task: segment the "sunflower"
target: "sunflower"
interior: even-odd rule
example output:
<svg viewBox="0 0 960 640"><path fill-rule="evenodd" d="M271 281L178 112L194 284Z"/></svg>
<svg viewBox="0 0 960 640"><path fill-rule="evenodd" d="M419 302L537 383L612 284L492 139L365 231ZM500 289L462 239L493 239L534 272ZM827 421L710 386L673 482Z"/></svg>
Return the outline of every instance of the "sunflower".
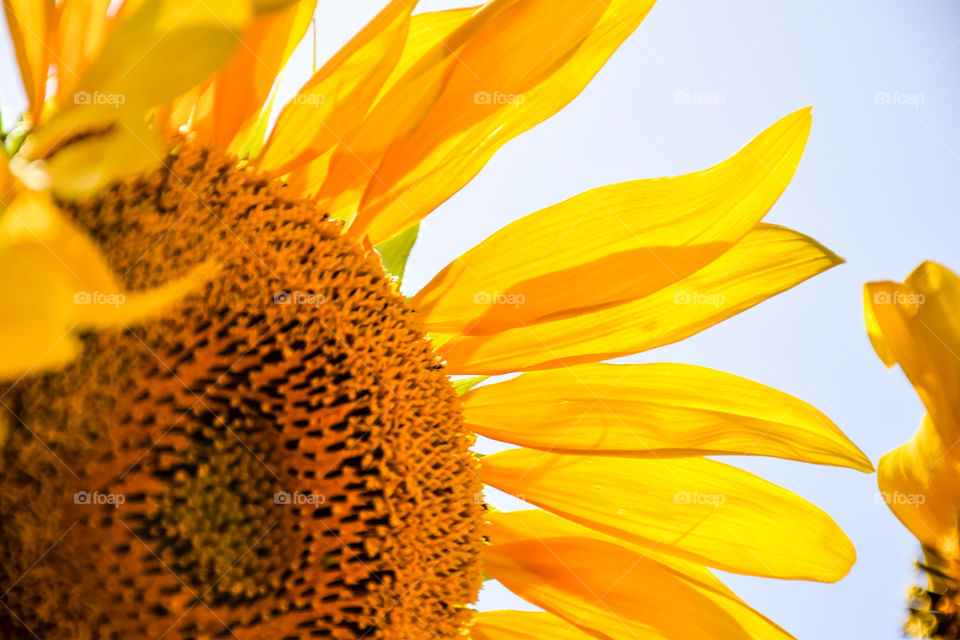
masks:
<svg viewBox="0 0 960 640"><path fill-rule="evenodd" d="M871 342L882 361L889 367L898 364L918 393L927 412L913 439L883 456L878 463L878 485L886 504L921 544L924 560L919 566L927 572L928 582L926 589L915 588L911 593L913 604L905 630L916 636L956 640L960 635L960 534L960 457L955 447L960 439L960 404L957 392L960 387L960 320L960 278L943 265L925 261L902 282L869 282L865 287L866 322Z"/></svg>
<svg viewBox="0 0 960 640"><path fill-rule="evenodd" d="M310 24L312 1L10 0L4 3L30 106L22 121L7 132L0 260L7 277L0 289L7 357L0 392L5 425L0 497L0 629L4 638L602 638L789 638L721 583L709 569L786 579L837 581L855 561L853 546L830 517L792 493L707 455L762 455L871 471L871 464L824 414L782 392L721 372L680 364L605 364L601 362L684 339L842 262L836 255L803 234L760 221L792 179L810 131L809 108L783 117L727 160L695 174L603 186L513 222L454 261L409 300L397 288L420 220L467 183L504 143L546 119L572 100L645 17L653 1L495 0L479 7L413 14L414 2L391 2L307 82L268 127L278 72ZM489 576L545 611L477 613L470 607ZM519 496L539 509L503 513L486 506L484 484ZM519 446L488 457L471 452L476 433Z"/></svg>

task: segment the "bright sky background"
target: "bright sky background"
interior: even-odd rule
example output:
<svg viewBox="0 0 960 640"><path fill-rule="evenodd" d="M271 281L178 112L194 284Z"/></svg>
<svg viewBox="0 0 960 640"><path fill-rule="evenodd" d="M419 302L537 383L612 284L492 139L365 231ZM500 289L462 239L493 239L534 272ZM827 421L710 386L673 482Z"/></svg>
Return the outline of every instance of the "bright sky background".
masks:
<svg viewBox="0 0 960 640"><path fill-rule="evenodd" d="M456 256L513 219L595 186L631 179L671 175L705 168L730 155L777 118L805 105L815 105L813 133L795 180L767 219L810 234L846 258L848 263L685 342L628 360L693 362L735 373L787 391L821 408L876 462L883 453L911 437L923 414L921 405L899 370L887 371L872 352L862 326L861 285L871 279L901 279L924 259L934 259L960 271L960 217L956 216L960 167L960 4L951 0L663 0L576 102L549 121L503 148L478 178L427 219L408 267L404 291L413 293ZM835 586L724 576L739 594L802 640L900 638L906 588L920 578L910 567L919 553L916 543L878 499L874 476L846 470L755 458L734 461L800 494L829 512L855 542L859 559L849 576ZM324 60L384 4L383 0L320 1L317 36L318 58ZM5 123L22 108L22 93L7 46L0 70ZM288 98L311 71L310 46L300 49L280 94ZM495 585L482 593L481 608L521 607L526 604ZM423 1L424 10L464 3ZM876 93L888 92L895 104L877 104ZM676 95L686 93L692 104L679 104Z"/></svg>

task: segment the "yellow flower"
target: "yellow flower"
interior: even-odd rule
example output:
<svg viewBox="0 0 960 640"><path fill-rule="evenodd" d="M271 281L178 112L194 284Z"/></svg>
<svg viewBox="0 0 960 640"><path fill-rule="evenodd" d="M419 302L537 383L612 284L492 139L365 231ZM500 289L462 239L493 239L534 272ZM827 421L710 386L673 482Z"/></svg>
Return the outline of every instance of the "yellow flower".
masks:
<svg viewBox="0 0 960 640"><path fill-rule="evenodd" d="M881 494L892 511L921 543L928 575L928 589L914 591L915 605L906 629L918 636L954 639L960 636L960 589L956 586L960 575L960 454L956 447L960 437L960 314L960 278L944 266L926 261L915 269L903 283L887 282L868 283L865 288L865 304L868 333L876 352L888 367L898 364L919 394L927 413L913 439L883 456L878 464L878 481Z"/></svg>
<svg viewBox="0 0 960 640"><path fill-rule="evenodd" d="M696 174L603 186L511 223L449 265L409 301L396 288L419 221L468 182L504 143L551 116L575 97L649 12L653 0L495 0L481 7L413 14L413 2L394 1L309 80L265 136L276 76L314 14L314 2L154 0L45 2L4 3L30 103L26 121L7 140L15 176L95 252L97 273L130 291L179 300L132 329L120 324L86 326L56 372L5 373L0 395L7 425L0 483L0 630L9 638L457 638L787 638L788 634L733 594L709 569L783 579L838 580L855 561L854 547L831 518L793 493L705 455L763 455L871 471L873 466L824 414L782 392L721 372L680 364L614 365L602 361L682 340L842 262L836 255L801 233L762 222L798 166L812 121L808 108L783 117L726 161ZM546 612L475 612L471 608L486 573ZM502 513L483 505L483 484L518 495L539 509ZM520 447L479 459L470 450L477 432ZM4 329L37 351L48 334L23 324ZM213 259L220 270L199 289L180 286ZM18 311L18 283L0 299ZM484 385L488 376L514 372L520 376Z"/></svg>

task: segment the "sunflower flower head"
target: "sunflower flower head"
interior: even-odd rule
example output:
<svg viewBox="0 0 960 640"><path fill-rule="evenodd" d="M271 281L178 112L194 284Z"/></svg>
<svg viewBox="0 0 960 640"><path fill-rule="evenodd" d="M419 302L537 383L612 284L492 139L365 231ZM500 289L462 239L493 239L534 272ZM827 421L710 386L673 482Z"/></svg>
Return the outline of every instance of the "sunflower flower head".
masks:
<svg viewBox="0 0 960 640"><path fill-rule="evenodd" d="M870 283L865 286L866 323L871 342L883 362L889 367L898 364L918 393L926 410L921 426L911 440L883 456L878 464L878 481L881 493L892 511L920 542L924 557L918 566L927 573L927 586L911 591L911 613L906 629L915 636L953 640L960 637L960 500L960 461L955 447L960 439L960 403L956 394L960 384L960 367L956 354L960 352L960 327L957 312L960 307L960 278L944 266L933 262L924 262L901 283L887 281Z"/></svg>
<svg viewBox="0 0 960 640"><path fill-rule="evenodd" d="M8 359L0 370L0 605L0 631L5 638L98 639L514 638L789 638L787 633L732 593L710 569L782 579L839 580L856 560L852 544L829 516L787 490L709 456L747 453L871 471L871 463L822 412L782 392L723 372L681 364L614 365L602 362L684 339L839 264L841 259L808 236L761 221L790 183L811 129L809 108L785 116L717 166L686 175L603 186L524 217L473 247L408 300L397 289L419 222L472 179L503 144L557 112L578 94L651 9L652 1L505 0L449 11L414 13L414 2L393 1L312 76L268 128L276 78L313 17L314 1L11 2L4 5L30 105L7 150L4 178L17 187L0 215L0 267L13 274L0 285ZM473 607L484 578L493 577L544 612L477 612ZM536 508L505 513L484 504L484 485L517 495ZM516 446L483 458L472 451L476 433ZM52 294L35 303L25 293L38 288Z"/></svg>

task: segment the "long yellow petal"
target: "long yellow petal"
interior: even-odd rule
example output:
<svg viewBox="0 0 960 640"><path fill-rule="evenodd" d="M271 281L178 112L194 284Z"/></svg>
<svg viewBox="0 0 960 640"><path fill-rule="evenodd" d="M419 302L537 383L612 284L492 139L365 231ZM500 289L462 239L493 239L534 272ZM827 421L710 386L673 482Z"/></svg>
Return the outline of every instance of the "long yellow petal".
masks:
<svg viewBox="0 0 960 640"><path fill-rule="evenodd" d="M89 64L99 52L113 23L108 13L111 0L64 0L58 3L56 49L57 73L57 92L61 95L73 95L76 83Z"/></svg>
<svg viewBox="0 0 960 640"><path fill-rule="evenodd" d="M809 134L811 117L807 108L779 120L731 158L707 170L676 177L632 181L598 188L527 216L502 229L448 265L412 301L424 317L429 332L483 335L543 321L573 316L604 306L640 298L681 280L718 258L754 227L778 199L795 172ZM517 304L504 304L502 300L516 300Z"/></svg>
<svg viewBox="0 0 960 640"><path fill-rule="evenodd" d="M508 512L491 512L487 535L495 546L530 540L538 540L549 546L551 539L585 538L613 544L632 550L634 554L650 559L685 581L691 589L712 601L738 622L751 638L763 638L767 640L783 640L791 637L787 632L751 607L725 585L707 568L691 562L667 556L648 549L636 547L600 532L569 521L542 510L537 509Z"/></svg>
<svg viewBox="0 0 960 640"><path fill-rule="evenodd" d="M833 582L846 575L856 558L852 544L830 517L795 494L735 467L702 458L662 459L640 459L560 455L520 448L485 457L480 461L484 482L564 517L647 548L731 572L777 578Z"/></svg>
<svg viewBox="0 0 960 640"><path fill-rule="evenodd" d="M687 364L645 364L635 365L589 364L567 368L528 373L504 382L474 388L462 397L465 423L477 433L497 440L558 453L584 453L663 457L721 454L762 455L847 467L872 472L872 464L829 418L812 406L785 393L727 373Z"/></svg>
<svg viewBox="0 0 960 640"><path fill-rule="evenodd" d="M51 39L56 10L54 0L4 0L4 8L11 41L13 45L30 109L31 118L35 123L39 120L46 93L47 74L49 69L51 48Z"/></svg>
<svg viewBox="0 0 960 640"><path fill-rule="evenodd" d="M577 96L621 43L633 32L653 5L653 0L596 3L589 0L495 0L480 10L410 69L363 122L364 137L348 145L358 156L351 159L346 152L334 162L330 178L320 194L332 197L333 212L346 220L357 214L354 233L368 233L374 246L421 219L468 182L503 144L551 116Z"/></svg>
<svg viewBox="0 0 960 640"><path fill-rule="evenodd" d="M571 318L540 323L485 336L434 335L440 353L448 362L450 374L496 374L517 371L553 368L629 355L675 342L705 329L842 262L840 258L812 239L789 229L762 223L715 261L692 275L641 299Z"/></svg>
<svg viewBox="0 0 960 640"><path fill-rule="evenodd" d="M955 557L960 550L957 546L958 513L957 506L960 502L960 456L952 443L946 444L928 414L912 439L881 457L878 466L878 482L881 497L900 520L924 546L935 549L946 557Z"/></svg>
<svg viewBox="0 0 960 640"><path fill-rule="evenodd" d="M302 155L298 164L291 166L288 183L304 195L313 196L318 192L327 178L335 152L338 162L357 162L362 156L372 163L371 154L383 154L390 141L386 131L371 128L365 131L360 127L351 137L338 133L344 140L311 159L309 154ZM403 50L390 75L384 82L373 105L377 105L384 96L425 54L443 41L462 25L477 11L477 7L463 8L417 14L411 17L406 41ZM328 187L323 200L326 205L331 197L348 202L358 200L362 189L356 185L351 188L341 182L338 186ZM373 59L368 63L382 68L384 61ZM341 171L337 174L342 181L345 175L350 179L357 178ZM374 152L363 145L372 145ZM361 115L365 115L370 109L364 109ZM367 150L361 153L361 146ZM337 182L335 177L330 183Z"/></svg>
<svg viewBox="0 0 960 640"><path fill-rule="evenodd" d="M581 627L605 638L631 640L635 638L692 639L747 639L751 637L730 614L678 575L651 559L614 544L583 538L553 538L544 540L534 539L494 546L485 550L484 563L486 570L519 596Z"/></svg>
<svg viewBox="0 0 960 640"><path fill-rule="evenodd" d="M236 136L258 113L268 96L278 75L309 26L317 4L316 0L299 0L282 9L256 18L245 31L240 45L236 47L231 57L212 79L212 108L194 123L194 129L202 141L211 143L221 148L228 148Z"/></svg>
<svg viewBox="0 0 960 640"><path fill-rule="evenodd" d="M482 612L477 614L475 623L470 632L470 640L589 640L594 637L582 631L562 619L549 613L505 610Z"/></svg>
<svg viewBox="0 0 960 640"><path fill-rule="evenodd" d="M394 0L312 77L294 98L283 109L260 157L259 164L263 169L281 173L315 158L341 142L361 121L400 57L407 34L414 3L409 0Z"/></svg>
<svg viewBox="0 0 960 640"><path fill-rule="evenodd" d="M941 265L926 261L912 272L902 285L891 282L869 283L866 288L867 302L871 309L875 332L881 334L887 362L897 361L919 394L943 440L950 446L960 438L960 404L957 400L957 391L960 387L960 299L960 277ZM874 344L881 339L874 336Z"/></svg>
<svg viewBox="0 0 960 640"><path fill-rule="evenodd" d="M412 16L406 41L401 55L390 75L381 89L376 104L402 79L406 76L407 72L429 52L437 47L468 21L481 7L477 5L468 7L420 13Z"/></svg>

